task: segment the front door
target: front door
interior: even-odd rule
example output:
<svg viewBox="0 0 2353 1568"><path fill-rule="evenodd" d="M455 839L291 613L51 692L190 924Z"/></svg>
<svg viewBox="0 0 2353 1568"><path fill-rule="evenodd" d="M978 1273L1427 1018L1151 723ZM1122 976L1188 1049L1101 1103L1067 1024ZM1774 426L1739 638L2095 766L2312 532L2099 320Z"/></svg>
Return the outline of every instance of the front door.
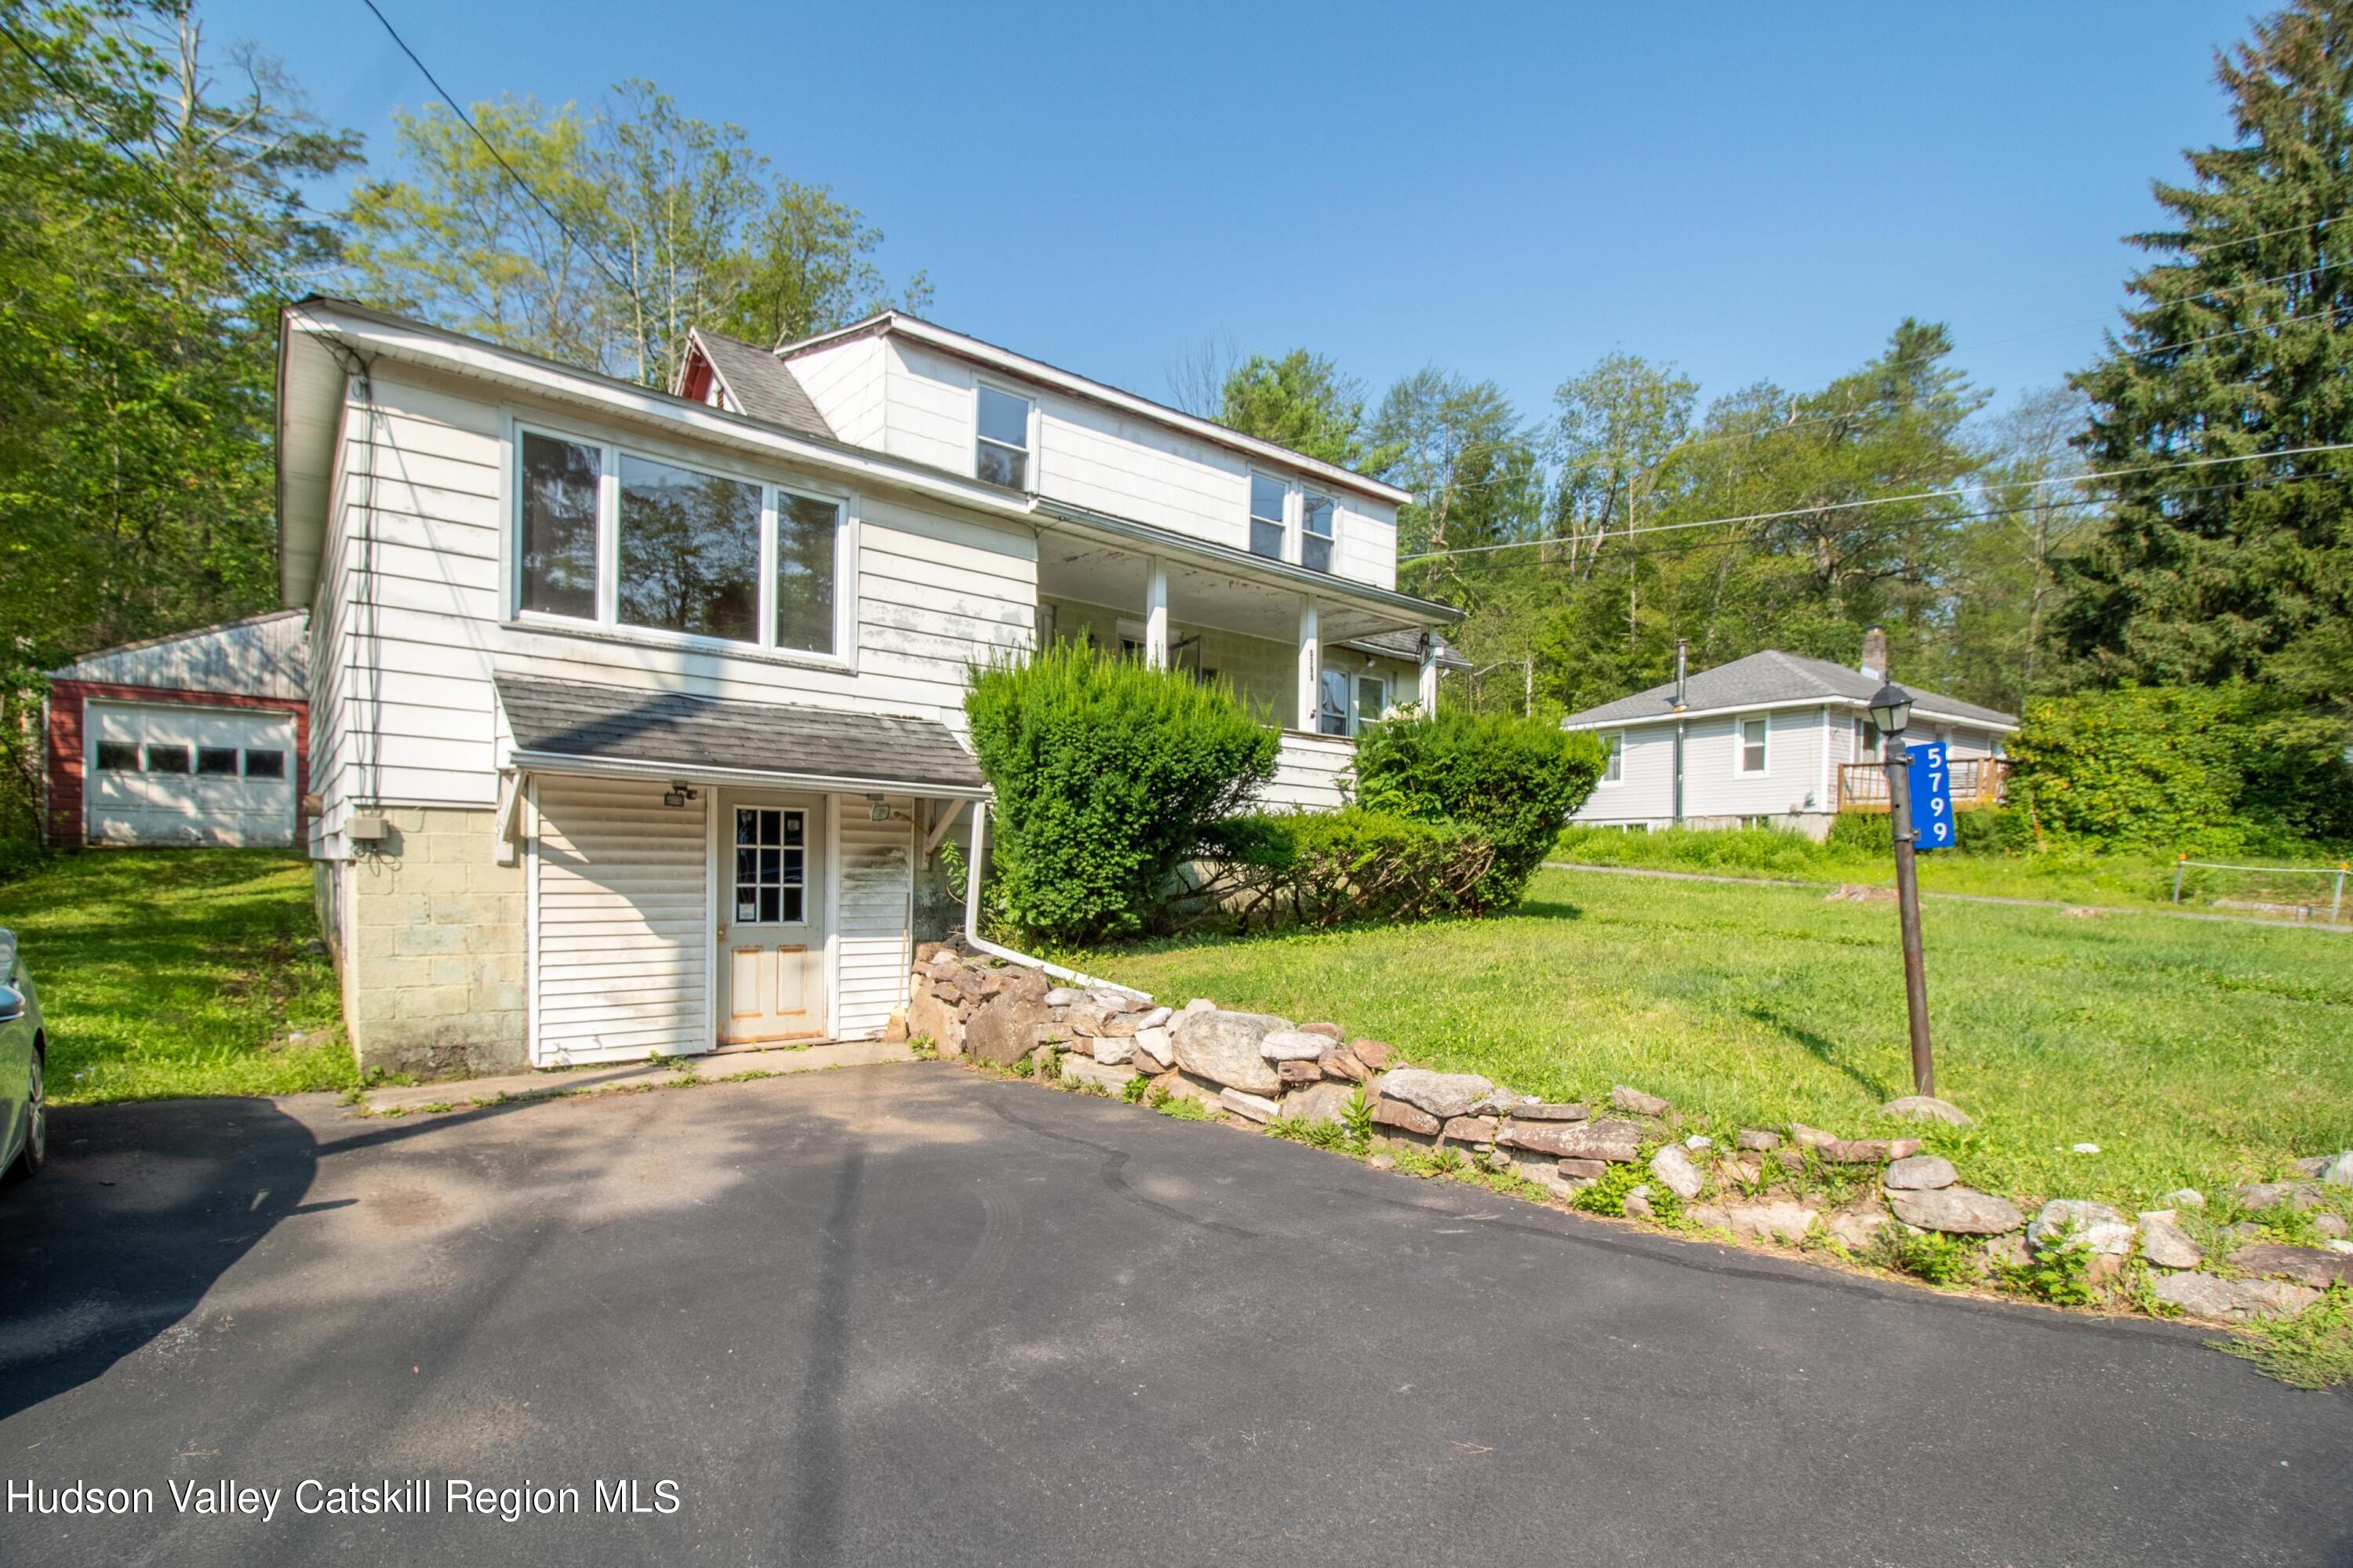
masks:
<svg viewBox="0 0 2353 1568"><path fill-rule="evenodd" d="M823 1036L826 1027L821 879L822 807L811 799L729 793L722 797L718 877L723 890L718 935L721 984L718 1041L722 1045L771 1043Z"/></svg>

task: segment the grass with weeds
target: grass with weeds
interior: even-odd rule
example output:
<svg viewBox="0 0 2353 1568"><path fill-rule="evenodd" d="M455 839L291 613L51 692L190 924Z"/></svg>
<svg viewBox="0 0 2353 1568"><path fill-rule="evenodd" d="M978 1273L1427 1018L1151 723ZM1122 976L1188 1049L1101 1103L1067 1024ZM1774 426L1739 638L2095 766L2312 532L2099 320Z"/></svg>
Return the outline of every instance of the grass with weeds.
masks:
<svg viewBox="0 0 2353 1568"><path fill-rule="evenodd" d="M2246 1326L2234 1339L2211 1341L2213 1347L2253 1362L2263 1372L2294 1387L2315 1391L2353 1383L2353 1288L2340 1284L2330 1287L2326 1298L2295 1318L2262 1320Z"/></svg>
<svg viewBox="0 0 2353 1568"><path fill-rule="evenodd" d="M1850 1136L1919 1135L1978 1188L2023 1199L2079 1196L2140 1209L2181 1185L2219 1195L2239 1182L2292 1176L2294 1159L2353 1145L2353 939L2334 933L2126 916L2084 920L2038 908L1936 904L1926 911L1928 981L1940 1093L1979 1118L1972 1129L1882 1121L1878 1106L1911 1090L1896 914L1889 906L1827 901L1818 889L1686 883L1548 871L1511 916L1247 938L1198 937L1084 957L1082 967L1164 996L1215 998L1224 1007L1323 1020L1395 1044L1418 1066L1479 1073L1546 1099L1606 1101L1612 1084L1628 1083L1672 1099L1686 1130L1806 1123Z"/></svg>
<svg viewBox="0 0 2353 1568"><path fill-rule="evenodd" d="M277 1094L356 1087L361 1080L342 1030L338 988L330 960L307 948L316 936L311 865L296 853L268 850L177 849L147 851L90 851L53 857L0 889L0 926L15 932L38 989L49 1033L48 1093L60 1105L185 1096Z"/></svg>

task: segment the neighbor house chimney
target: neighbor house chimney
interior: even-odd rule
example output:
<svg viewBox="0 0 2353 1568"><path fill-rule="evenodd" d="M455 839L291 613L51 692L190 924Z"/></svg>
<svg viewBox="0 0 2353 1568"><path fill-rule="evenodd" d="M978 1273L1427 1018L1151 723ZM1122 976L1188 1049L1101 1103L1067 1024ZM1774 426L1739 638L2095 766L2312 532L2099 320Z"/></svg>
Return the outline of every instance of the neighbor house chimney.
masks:
<svg viewBox="0 0 2353 1568"><path fill-rule="evenodd" d="M1889 678L1888 640L1881 628L1874 626L1868 630L1864 636L1859 668L1861 673L1869 679L1884 681Z"/></svg>

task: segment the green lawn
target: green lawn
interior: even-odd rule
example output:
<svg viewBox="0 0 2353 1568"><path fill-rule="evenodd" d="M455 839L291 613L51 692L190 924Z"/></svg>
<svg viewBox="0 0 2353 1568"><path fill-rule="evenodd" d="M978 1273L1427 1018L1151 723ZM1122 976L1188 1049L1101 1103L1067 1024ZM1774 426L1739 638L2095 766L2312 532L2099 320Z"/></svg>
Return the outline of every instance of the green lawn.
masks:
<svg viewBox="0 0 2353 1568"><path fill-rule="evenodd" d="M1726 1138L1740 1126L1805 1122L1852 1137L1887 1130L1875 1107L1910 1087L1895 911L1890 905L1829 902L1819 890L1542 873L1523 912L1502 919L1182 944L1087 958L1086 967L1177 1002L1203 994L1226 1006L1333 1022L1398 1045L1418 1065L1479 1073L1546 1098L1604 1099L1620 1081L1670 1097L1694 1129ZM2071 916L2051 910L1933 903L1925 914L1939 1091L1979 1118L1976 1129L1926 1134L1977 1185L2024 1199L2070 1195L2139 1204L2184 1183L2214 1192L2234 1181L2284 1175L2292 1158L2353 1146L2353 936L2138 916Z"/></svg>
<svg viewBox="0 0 2353 1568"><path fill-rule="evenodd" d="M343 1087L357 1078L343 1033L336 980L329 961L305 949L317 932L311 904L311 869L298 854L277 851L174 850L89 852L64 857L0 888L0 927L14 930L40 994L49 1032L48 1090L59 1104L197 1095L259 1095Z"/></svg>

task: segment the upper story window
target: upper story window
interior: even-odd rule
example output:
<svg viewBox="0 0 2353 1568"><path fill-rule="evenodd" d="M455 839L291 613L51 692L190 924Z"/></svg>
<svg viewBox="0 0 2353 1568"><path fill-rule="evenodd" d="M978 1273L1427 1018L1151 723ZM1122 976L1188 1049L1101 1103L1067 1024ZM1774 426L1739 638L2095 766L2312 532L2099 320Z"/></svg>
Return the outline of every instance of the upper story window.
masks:
<svg viewBox="0 0 2353 1568"><path fill-rule="evenodd" d="M1017 490L1026 489L1029 472L1031 406L1030 400L983 384L976 388L976 476L983 482Z"/></svg>
<svg viewBox="0 0 2353 1568"><path fill-rule="evenodd" d="M1765 716L1741 718L1737 722L1737 749L1736 772L1743 774L1764 774L1767 769L1767 742L1768 722Z"/></svg>
<svg viewBox="0 0 2353 1568"><path fill-rule="evenodd" d="M518 433L517 611L698 639L823 654L836 652L836 589L846 509L841 502L572 437L526 429Z"/></svg>
<svg viewBox="0 0 2353 1568"><path fill-rule="evenodd" d="M1285 516L1288 485L1280 479L1254 472L1250 477L1250 548L1252 554L1278 560L1284 558Z"/></svg>
<svg viewBox="0 0 2353 1568"><path fill-rule="evenodd" d="M1332 572L1336 507L1330 497L1309 492L1303 497L1300 565L1322 572Z"/></svg>

